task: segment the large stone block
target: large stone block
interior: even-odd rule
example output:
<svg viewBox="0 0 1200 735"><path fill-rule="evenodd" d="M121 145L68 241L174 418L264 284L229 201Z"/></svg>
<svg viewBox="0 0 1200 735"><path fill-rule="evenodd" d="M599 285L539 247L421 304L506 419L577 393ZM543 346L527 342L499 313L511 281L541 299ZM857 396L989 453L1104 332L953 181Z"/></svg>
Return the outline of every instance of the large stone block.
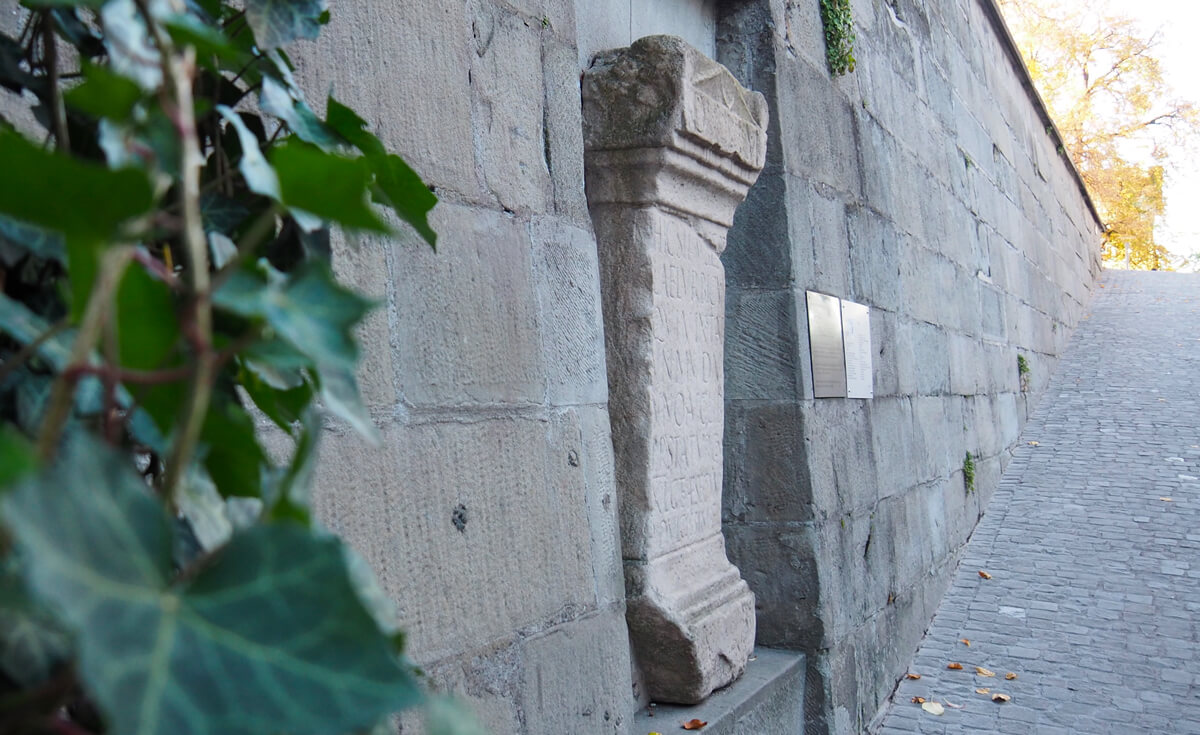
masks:
<svg viewBox="0 0 1200 735"><path fill-rule="evenodd" d="M556 218L535 218L530 226L533 254L534 283L539 303L539 323L542 327L541 337L547 381L546 401L551 405L604 404L608 398L604 346L604 337L596 243L591 233Z"/></svg>
<svg viewBox="0 0 1200 735"><path fill-rule="evenodd" d="M533 283L529 231L516 219L488 210L442 204L435 211L433 225L440 235L436 254L423 245L397 244L394 269L398 283L395 296L396 362L404 401L418 407L472 404L542 404L546 391L537 295Z"/></svg>
<svg viewBox="0 0 1200 735"><path fill-rule="evenodd" d="M601 607L625 600L625 590L621 556L617 490L615 480L611 428L607 407L581 407L570 412L578 415L582 446L578 461L582 463L586 485L586 502L592 549L592 569L597 601ZM573 460L568 451L568 464Z"/></svg>
<svg viewBox="0 0 1200 735"><path fill-rule="evenodd" d="M820 582L813 524L789 524L755 523L751 524L731 524L727 529L729 555L738 565L755 595L757 616L757 640L760 645L812 649L822 645L825 638L820 606Z"/></svg>
<svg viewBox="0 0 1200 735"><path fill-rule="evenodd" d="M805 451L802 409L794 402L765 404L747 402L743 406L735 402L727 408L725 477L722 496L724 522L791 522L812 520L813 511Z"/></svg>
<svg viewBox="0 0 1200 735"><path fill-rule="evenodd" d="M317 517L362 553L379 577L384 589L397 606L415 660L433 661L484 646L528 627L539 629L561 618L565 611L583 612L596 606L590 543L579 543L589 537L584 470L576 459L582 450L579 425L528 419L495 419L405 426L383 425L383 446L369 449L355 435L326 433L314 488ZM481 468L487 468L486 481L481 481Z"/></svg>
<svg viewBox="0 0 1200 735"><path fill-rule="evenodd" d="M474 55L471 60L471 78L476 147L480 171L487 191L508 211L538 213L547 211L552 197L545 124L545 90L543 85L541 23L494 7L486 0L474 0L471 4Z"/></svg>
<svg viewBox="0 0 1200 735"><path fill-rule="evenodd" d="M555 213L582 227L588 227L590 223L586 202L584 179L581 102L577 68L576 49L569 43L549 36L543 39L543 81L545 88L545 153L552 185Z"/></svg>
<svg viewBox="0 0 1200 735"><path fill-rule="evenodd" d="M420 3L338 3L315 45L300 45L289 51L298 68L297 75L316 109L323 111L327 93L357 110L389 149L400 152L429 183L477 198L479 189L475 171L475 146L472 126L471 33L464 0L434 0Z"/></svg>
<svg viewBox="0 0 1200 735"><path fill-rule="evenodd" d="M785 400L795 398L802 373L800 362L807 359L807 350L799 350L797 329L806 329L806 318L796 314L793 293L787 290L769 291L739 291L729 292L726 309L725 366L725 391L728 400Z"/></svg>
<svg viewBox="0 0 1200 735"><path fill-rule="evenodd" d="M635 703L631 685L628 634L622 608L611 607L530 638L521 644L522 666L520 685L520 700L523 704L525 727L520 731L529 735L560 735L574 732L619 735L629 732Z"/></svg>

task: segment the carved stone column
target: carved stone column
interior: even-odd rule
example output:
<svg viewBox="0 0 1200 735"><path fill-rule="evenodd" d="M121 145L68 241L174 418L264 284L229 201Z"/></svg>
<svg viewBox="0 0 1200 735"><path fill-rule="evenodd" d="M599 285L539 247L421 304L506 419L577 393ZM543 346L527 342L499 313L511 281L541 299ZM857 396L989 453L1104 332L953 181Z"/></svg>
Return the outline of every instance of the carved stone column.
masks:
<svg viewBox="0 0 1200 735"><path fill-rule="evenodd" d="M739 677L753 648L755 627L754 597L726 555L721 519L723 413L724 273L720 258L734 213L765 163L767 108L763 95L743 89L726 69L673 36L654 36L597 57L583 78L587 194L600 254L611 416L616 459L629 624L635 653L653 700L692 704Z"/></svg>

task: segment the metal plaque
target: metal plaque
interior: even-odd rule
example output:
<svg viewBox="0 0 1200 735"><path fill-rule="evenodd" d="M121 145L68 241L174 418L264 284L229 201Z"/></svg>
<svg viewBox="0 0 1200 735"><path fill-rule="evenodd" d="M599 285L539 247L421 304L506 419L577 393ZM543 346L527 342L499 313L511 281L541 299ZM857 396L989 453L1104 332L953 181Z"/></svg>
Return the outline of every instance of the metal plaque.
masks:
<svg viewBox="0 0 1200 735"><path fill-rule="evenodd" d="M846 386L845 355L843 347L840 298L809 291L807 295L807 306L809 326L809 341L814 393L815 398L847 397Z"/></svg>
<svg viewBox="0 0 1200 735"><path fill-rule="evenodd" d="M869 308L865 305L842 300L841 305L846 381L846 397L869 399L873 397L873 376Z"/></svg>

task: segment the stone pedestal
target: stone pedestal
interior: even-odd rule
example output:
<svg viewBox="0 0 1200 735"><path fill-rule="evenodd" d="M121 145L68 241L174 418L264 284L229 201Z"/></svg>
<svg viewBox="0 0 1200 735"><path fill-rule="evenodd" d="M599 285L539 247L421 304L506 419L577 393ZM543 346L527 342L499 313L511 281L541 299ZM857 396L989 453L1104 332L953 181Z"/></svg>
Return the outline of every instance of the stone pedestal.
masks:
<svg viewBox="0 0 1200 735"><path fill-rule="evenodd" d="M616 460L629 624L635 654L653 700L692 704L739 677L755 643L754 597L726 555L721 519L723 410L724 270L719 258L734 213L765 163L767 108L762 95L743 89L727 70L675 37L654 36L597 57L583 78L587 192L600 255L611 415Z"/></svg>

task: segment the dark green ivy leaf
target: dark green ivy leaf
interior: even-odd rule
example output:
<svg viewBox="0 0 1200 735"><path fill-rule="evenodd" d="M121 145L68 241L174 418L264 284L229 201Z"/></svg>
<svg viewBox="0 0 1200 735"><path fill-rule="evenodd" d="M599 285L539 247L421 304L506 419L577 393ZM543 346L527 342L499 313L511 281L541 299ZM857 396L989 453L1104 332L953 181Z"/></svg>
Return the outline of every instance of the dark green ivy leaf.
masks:
<svg viewBox="0 0 1200 735"><path fill-rule="evenodd" d="M117 294L117 313L119 357L122 366L140 370L151 370L164 367L175 347L180 334L179 324L176 318L174 300L166 284L152 277L139 265L127 270L119 286Z"/></svg>
<svg viewBox="0 0 1200 735"><path fill-rule="evenodd" d="M24 573L34 594L77 633L81 681L109 718L112 732L145 735L259 735L265 732L320 735L363 729L385 714L416 704L421 696L407 668L389 651L389 642L363 606L349 580L339 540L318 536L298 524L274 523L240 533L189 581L170 582L171 540L169 519L124 458L93 440L80 437L54 471L3 499L3 515L25 560Z"/></svg>
<svg viewBox="0 0 1200 735"><path fill-rule="evenodd" d="M9 424L0 425L0 492L12 485L33 471L37 464L34 448L27 438ZM0 567L4 562L0 561Z"/></svg>
<svg viewBox="0 0 1200 735"><path fill-rule="evenodd" d="M267 461L258 443L253 421L242 407L231 401L215 401L208 411L201 434L201 439L207 447L204 465L222 497L260 497L262 493L262 467Z"/></svg>
<svg viewBox="0 0 1200 735"><path fill-rule="evenodd" d="M316 39L319 34L322 15L325 10L324 0L246 0L246 17L261 48L271 49L286 45L295 40L304 39Z"/></svg>
<svg viewBox="0 0 1200 735"><path fill-rule="evenodd" d="M282 202L286 205L349 228L385 232L389 229L372 211L368 202L368 188L371 178L371 172L363 158L353 159L327 153L313 146L293 140L287 144L271 149L270 160L278 177Z"/></svg>
<svg viewBox="0 0 1200 735"><path fill-rule="evenodd" d="M22 221L62 233L68 238L98 243L107 241L123 222L148 210L153 201L151 185L144 173L133 169L111 170L101 165L79 160L40 148L17 134L0 129L0 161L4 161L4 175L0 177L0 212Z"/></svg>
<svg viewBox="0 0 1200 735"><path fill-rule="evenodd" d="M70 642L64 631L30 599L18 572L18 561L14 553L0 559L0 671L10 679L25 687L33 687L49 679L55 668L69 658Z"/></svg>
<svg viewBox="0 0 1200 735"><path fill-rule="evenodd" d="M66 264L66 252L62 236L52 231L26 224L5 216L0 216L0 242L12 247L32 254L43 259L54 260L62 264ZM13 262L5 264L11 266Z"/></svg>
<svg viewBox="0 0 1200 735"><path fill-rule="evenodd" d="M63 98L68 105L97 118L106 118L118 121L124 121L128 119L134 107L142 97L142 91L137 83L114 72L106 66L85 63L83 67L84 82L66 92Z"/></svg>
<svg viewBox="0 0 1200 735"><path fill-rule="evenodd" d="M268 77L263 79L260 101L261 108L266 112L281 119L293 133L302 140L328 150L336 144L337 140L304 101L300 99L280 81Z"/></svg>
<svg viewBox="0 0 1200 735"><path fill-rule="evenodd" d="M375 183L385 200L400 218L412 225L431 246L436 247L436 234L428 224L428 214L437 203L436 197L401 157L388 154L377 137L366 131L366 122L353 111L330 96L328 100L327 125L343 139L363 153L375 177Z"/></svg>

